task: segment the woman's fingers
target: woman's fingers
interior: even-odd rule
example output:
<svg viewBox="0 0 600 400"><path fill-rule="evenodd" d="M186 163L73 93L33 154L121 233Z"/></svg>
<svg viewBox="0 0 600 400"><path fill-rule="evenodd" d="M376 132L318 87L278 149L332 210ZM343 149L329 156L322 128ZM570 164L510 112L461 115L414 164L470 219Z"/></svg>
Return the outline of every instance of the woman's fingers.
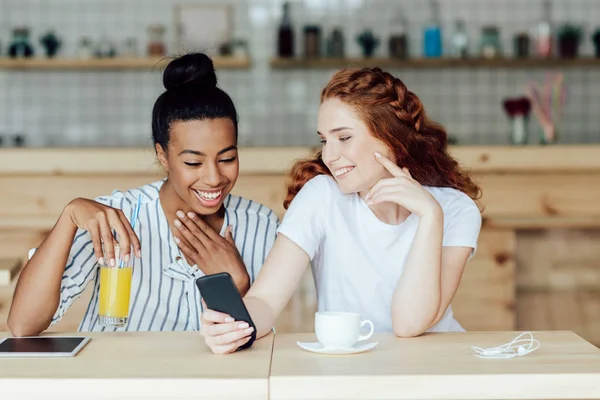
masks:
<svg viewBox="0 0 600 400"><path fill-rule="evenodd" d="M205 247L200 239L200 235L204 235L187 217L185 220L176 219L174 222L174 225L184 239L195 249L198 254L203 253L206 251ZM190 223L194 227L196 232L192 231L189 227Z"/></svg>
<svg viewBox="0 0 600 400"><path fill-rule="evenodd" d="M247 322L241 321L236 321L229 323L217 323L208 325L205 331L207 336L216 337L240 331L245 331L251 328ZM251 333L253 331L251 330L247 334Z"/></svg>
<svg viewBox="0 0 600 400"><path fill-rule="evenodd" d="M368 204L370 205L380 203L386 201L392 201L396 202L403 196L399 196L404 192L401 187L395 186L387 186L385 187L381 187L378 191L374 192L369 200Z"/></svg>
<svg viewBox="0 0 600 400"><path fill-rule="evenodd" d="M103 251L101 234L99 225L96 221L88 225L87 230L90 235L92 241L94 252L96 258L98 263L104 265L104 256Z"/></svg>
<svg viewBox="0 0 600 400"><path fill-rule="evenodd" d="M251 338L251 336L247 336L247 337L241 339L227 345L219 345L212 347L211 348L213 352L213 353L221 355L222 354L229 354L234 352L241 346L247 343Z"/></svg>
<svg viewBox="0 0 600 400"><path fill-rule="evenodd" d="M130 238L129 233L123 222L119 217L119 212L113 209L109 209L106 213L110 229L115 231L117 236L117 240L120 248L119 258L124 260L127 264L129 260L131 249L131 242ZM121 260L116 260L117 264Z"/></svg>
<svg viewBox="0 0 600 400"><path fill-rule="evenodd" d="M365 198L367 201L371 198L372 198L373 194L377 191L382 187L388 186L392 186L397 184L397 182L396 178L384 178L376 182L374 186L370 189Z"/></svg>
<svg viewBox="0 0 600 400"><path fill-rule="evenodd" d="M230 225L226 227L225 238L231 245L235 246L235 241L233 237L233 233L232 232L233 230L231 225Z"/></svg>
<svg viewBox="0 0 600 400"><path fill-rule="evenodd" d="M193 249L183 240L175 236L174 235L174 240L179 248L182 252L184 256L192 260L197 264L198 264L197 257L197 252Z"/></svg>
<svg viewBox="0 0 600 400"><path fill-rule="evenodd" d="M202 324L201 333L205 338L206 343L215 354L227 354L235 351L241 346L249 341L254 328L244 321L235 321L227 314L204 308L206 309L201 316Z"/></svg>
<svg viewBox="0 0 600 400"><path fill-rule="evenodd" d="M199 235L199 239L203 241L203 243L207 244L203 239L208 239L213 241L221 239L221 236L216 232L203 220L196 214L192 212L188 212L186 219L190 221L203 235Z"/></svg>
<svg viewBox="0 0 600 400"><path fill-rule="evenodd" d="M213 310L209 309L205 309L202 315L203 320L214 323L228 323L235 322L233 318L227 314L223 313Z"/></svg>
<svg viewBox="0 0 600 400"><path fill-rule="evenodd" d="M138 258L141 257L141 247L139 239L133 229L131 225L123 213L119 211L118 215L124 226L128 234L130 242L133 247L134 253Z"/></svg>
<svg viewBox="0 0 600 400"><path fill-rule="evenodd" d="M239 329L216 336L210 336L210 340L213 345L220 346L226 346L239 340L244 338L249 335L253 332L254 328L250 327L244 329Z"/></svg>
<svg viewBox="0 0 600 400"><path fill-rule="evenodd" d="M387 158L380 153L376 152L375 155L376 160L393 176L398 177L402 176L406 176L404 172L401 168L392 161Z"/></svg>
<svg viewBox="0 0 600 400"><path fill-rule="evenodd" d="M97 218L100 230L100 234L103 244L103 249L105 260L107 265L114 266L116 265L114 249L114 238L108 221L104 212L100 212Z"/></svg>

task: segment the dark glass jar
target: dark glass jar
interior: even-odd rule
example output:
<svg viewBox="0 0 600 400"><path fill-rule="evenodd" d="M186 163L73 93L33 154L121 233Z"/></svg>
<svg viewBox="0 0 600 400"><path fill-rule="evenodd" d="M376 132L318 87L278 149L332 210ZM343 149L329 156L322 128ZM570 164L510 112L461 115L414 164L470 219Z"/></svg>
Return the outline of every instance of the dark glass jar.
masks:
<svg viewBox="0 0 600 400"><path fill-rule="evenodd" d="M309 25L304 27L304 54L306 58L317 58L321 56L321 31L320 27L313 25Z"/></svg>
<svg viewBox="0 0 600 400"><path fill-rule="evenodd" d="M529 57L530 51L530 40L529 36L525 33L521 33L516 35L514 39L514 47L515 57L520 58L525 58Z"/></svg>

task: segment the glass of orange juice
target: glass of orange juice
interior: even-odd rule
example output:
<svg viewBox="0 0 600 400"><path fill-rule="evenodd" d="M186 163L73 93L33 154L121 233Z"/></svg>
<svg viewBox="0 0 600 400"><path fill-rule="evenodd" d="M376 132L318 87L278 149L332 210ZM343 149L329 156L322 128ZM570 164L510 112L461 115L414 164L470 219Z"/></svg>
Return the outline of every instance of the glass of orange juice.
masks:
<svg viewBox="0 0 600 400"><path fill-rule="evenodd" d="M121 262L119 258L119 247L115 245L115 252L116 266L113 267L106 263L100 266L100 282L99 305L99 323L103 326L113 326L118 327L126 325L128 321L131 286L132 270L132 266Z"/></svg>

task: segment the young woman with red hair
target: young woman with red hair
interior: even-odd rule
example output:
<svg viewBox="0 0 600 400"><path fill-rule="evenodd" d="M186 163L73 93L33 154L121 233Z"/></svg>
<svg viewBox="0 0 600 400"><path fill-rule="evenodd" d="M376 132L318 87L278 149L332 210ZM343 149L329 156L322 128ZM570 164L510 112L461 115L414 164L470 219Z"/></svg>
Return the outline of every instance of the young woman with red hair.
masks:
<svg viewBox="0 0 600 400"><path fill-rule="evenodd" d="M454 318L450 304L457 290L467 261L475 253L481 225L481 213L475 201L480 197L480 189L447 152L447 136L444 128L428 119L421 102L400 80L378 68L344 69L336 73L322 92L318 120L318 133L324 146L314 159L297 162L292 170L284 205L287 209L275 243L256 280L244 299L257 329L257 338L267 334L299 284L307 264L311 261L317 292L319 311L344 311L357 313L373 322L377 332L392 332L401 337L417 336L426 331L464 331ZM227 315L206 309L202 316L202 334L214 353L224 354L232 352L249 339L249 334Z"/></svg>

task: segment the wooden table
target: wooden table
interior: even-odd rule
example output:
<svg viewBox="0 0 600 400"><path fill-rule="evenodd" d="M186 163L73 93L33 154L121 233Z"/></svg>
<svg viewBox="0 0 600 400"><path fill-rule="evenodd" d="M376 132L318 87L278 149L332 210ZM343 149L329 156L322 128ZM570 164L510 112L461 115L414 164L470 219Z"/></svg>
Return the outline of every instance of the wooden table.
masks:
<svg viewBox="0 0 600 400"><path fill-rule="evenodd" d="M268 399L268 378L273 342L273 334L260 340L251 349L228 356L213 355L205 345L203 339L198 332L130 332L126 333L91 333L92 339L75 358L44 358L26 359L0 358L0 398L4 400L25 398L96 399L245 399ZM7 336L0 332L0 337Z"/></svg>
<svg viewBox="0 0 600 400"><path fill-rule="evenodd" d="M310 353L299 348L295 341L317 341L313 334L276 335L270 378L270 395L272 400L329 399L565 399L600 398L600 350L573 333L556 332L532 332L542 345L538 350L525 356L512 359L481 359L474 356L470 346L493 347L509 342L517 336L518 332L445 333L427 334L417 338L401 339L385 334L374 335L372 339L380 342L376 348L364 354L332 356Z"/></svg>

